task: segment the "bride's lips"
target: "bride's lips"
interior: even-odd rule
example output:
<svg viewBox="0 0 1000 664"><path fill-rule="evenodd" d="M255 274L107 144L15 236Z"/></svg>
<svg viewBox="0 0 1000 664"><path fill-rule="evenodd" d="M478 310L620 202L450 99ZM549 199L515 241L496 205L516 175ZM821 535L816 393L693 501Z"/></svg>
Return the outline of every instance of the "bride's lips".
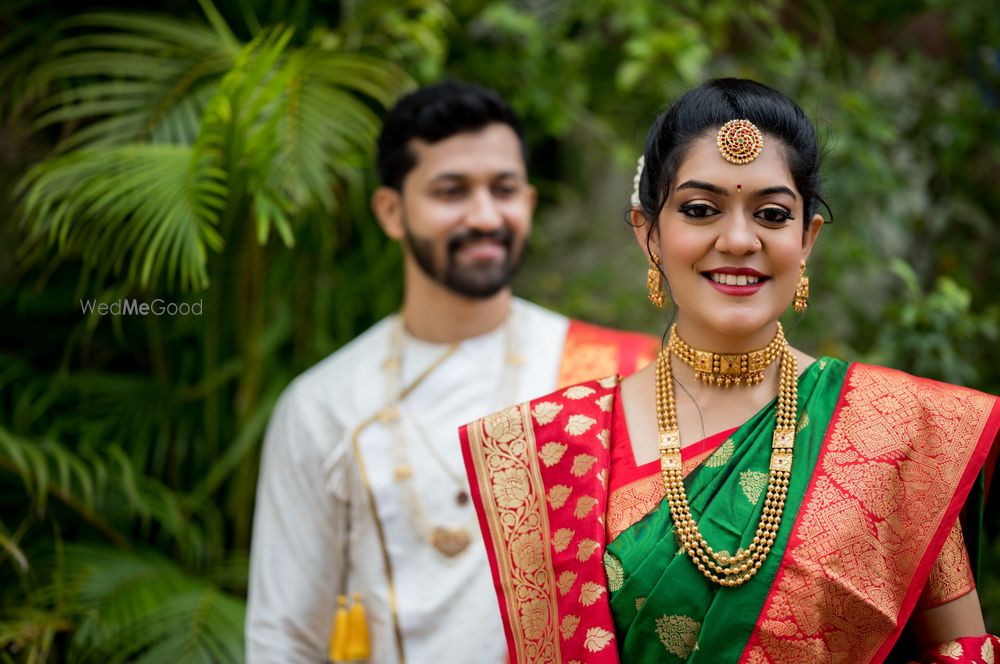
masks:
<svg viewBox="0 0 1000 664"><path fill-rule="evenodd" d="M711 286L723 294L735 296L750 296L758 292L769 279L767 276L751 268L741 267L720 267L701 273Z"/></svg>

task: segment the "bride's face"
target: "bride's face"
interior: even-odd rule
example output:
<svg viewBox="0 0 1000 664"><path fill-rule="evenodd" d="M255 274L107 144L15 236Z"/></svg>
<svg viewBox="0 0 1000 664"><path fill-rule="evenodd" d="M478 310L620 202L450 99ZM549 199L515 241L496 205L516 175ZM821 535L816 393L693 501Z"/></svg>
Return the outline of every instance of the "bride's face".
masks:
<svg viewBox="0 0 1000 664"><path fill-rule="evenodd" d="M822 218L816 214L806 231L804 225L804 202L795 185L785 157L785 147L776 139L765 135L765 146L759 157L749 164L737 165L725 161L718 151L714 131L691 143L672 183L670 194L660 215L656 240L670 290L678 309L678 331L689 344L722 351L763 347L773 337L776 321L792 301L800 273L799 264L808 257L822 224Z"/></svg>

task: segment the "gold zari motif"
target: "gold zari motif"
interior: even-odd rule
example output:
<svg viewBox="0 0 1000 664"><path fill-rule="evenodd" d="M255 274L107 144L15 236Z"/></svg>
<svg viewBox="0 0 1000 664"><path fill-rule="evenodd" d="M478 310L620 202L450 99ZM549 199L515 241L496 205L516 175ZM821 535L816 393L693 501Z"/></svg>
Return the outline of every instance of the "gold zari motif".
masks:
<svg viewBox="0 0 1000 664"><path fill-rule="evenodd" d="M609 552L604 552L604 563L607 580L608 590L612 592L618 591L622 586L624 582L624 570L620 561L613 555Z"/></svg>
<svg viewBox="0 0 1000 664"><path fill-rule="evenodd" d="M664 488L662 478L657 474L652 474L619 487L609 493L606 526L608 541L612 541L620 534L642 519L660 504L664 497ZM704 461L707 467L716 453L723 451L728 443L730 457L734 448L733 442L730 438L717 450L710 449L684 460L682 464L682 474L684 478Z"/></svg>
<svg viewBox="0 0 1000 664"><path fill-rule="evenodd" d="M555 620L557 614L555 581L539 571L551 569L550 546L535 546L535 542L550 542L552 538L546 517L544 486L535 470L538 466L529 405L521 404L485 418L469 426L470 448L476 468L490 471L478 473L479 488L485 505L491 508L484 511L490 531L499 540L493 544L500 573L516 590L508 600L516 599L516 606L509 607L508 614L519 661L557 663L559 648ZM516 556L517 547L507 545L516 542L524 537L524 550ZM564 636L576 630L564 620L561 631Z"/></svg>
<svg viewBox="0 0 1000 664"><path fill-rule="evenodd" d="M917 607L922 610L942 605L970 592L975 586L969 558L962 533L961 524L956 521L933 567Z"/></svg>
<svg viewBox="0 0 1000 664"><path fill-rule="evenodd" d="M854 364L847 378L841 407L832 422L829 437L817 461L816 474L802 505L788 547L745 658L756 658L776 664L829 661L872 661L899 627L896 622L910 583L936 530L926 526L942 515L951 501L987 423L995 398L981 393L909 377L891 369Z"/></svg>
<svg viewBox="0 0 1000 664"><path fill-rule="evenodd" d="M687 616L681 615L666 615L656 618L655 623L655 629L660 640L666 650L681 659L687 659L697 647L697 639L702 624Z"/></svg>

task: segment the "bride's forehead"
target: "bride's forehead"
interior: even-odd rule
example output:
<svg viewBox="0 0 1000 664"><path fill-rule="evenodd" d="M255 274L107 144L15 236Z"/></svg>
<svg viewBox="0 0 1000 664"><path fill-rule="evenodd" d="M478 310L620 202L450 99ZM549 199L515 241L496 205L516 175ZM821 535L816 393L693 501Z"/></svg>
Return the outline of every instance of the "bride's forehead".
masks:
<svg viewBox="0 0 1000 664"><path fill-rule="evenodd" d="M695 179L707 181L720 180L745 183L754 180L768 180L788 184L793 180L788 163L784 146L779 139L765 135L764 145L759 155L751 163L735 164L728 161L720 153L714 131L693 140L684 152L678 165L675 177L676 182L688 179Z"/></svg>

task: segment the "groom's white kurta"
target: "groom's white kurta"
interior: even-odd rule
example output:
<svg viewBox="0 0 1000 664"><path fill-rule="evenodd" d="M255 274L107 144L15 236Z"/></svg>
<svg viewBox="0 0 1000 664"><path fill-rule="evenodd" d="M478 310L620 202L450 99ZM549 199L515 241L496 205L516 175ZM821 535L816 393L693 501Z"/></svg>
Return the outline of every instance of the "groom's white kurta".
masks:
<svg viewBox="0 0 1000 664"><path fill-rule="evenodd" d="M356 426L387 404L385 363L395 320L389 317L295 380L278 401L267 433L255 509L247 622L247 661L251 664L316 664L324 662L338 594L360 592L368 615L373 663L399 662L389 602L386 572L369 503L350 441ZM471 501L458 505L455 476L465 479L457 432L459 426L508 404L500 403L507 351L505 327L467 341L404 401L402 420L413 483L432 525L468 527L473 543L459 556L449 559L431 547L411 520L404 490L394 478L396 436L381 422L363 430L359 443L388 549L406 660L409 664L496 663L505 661L506 646L490 572ZM513 301L517 353L523 357L512 402L523 401L556 389L568 319L522 300ZM405 337L401 383L408 384L448 348ZM410 418L417 418L427 441L414 430ZM432 443L451 472L426 448Z"/></svg>

